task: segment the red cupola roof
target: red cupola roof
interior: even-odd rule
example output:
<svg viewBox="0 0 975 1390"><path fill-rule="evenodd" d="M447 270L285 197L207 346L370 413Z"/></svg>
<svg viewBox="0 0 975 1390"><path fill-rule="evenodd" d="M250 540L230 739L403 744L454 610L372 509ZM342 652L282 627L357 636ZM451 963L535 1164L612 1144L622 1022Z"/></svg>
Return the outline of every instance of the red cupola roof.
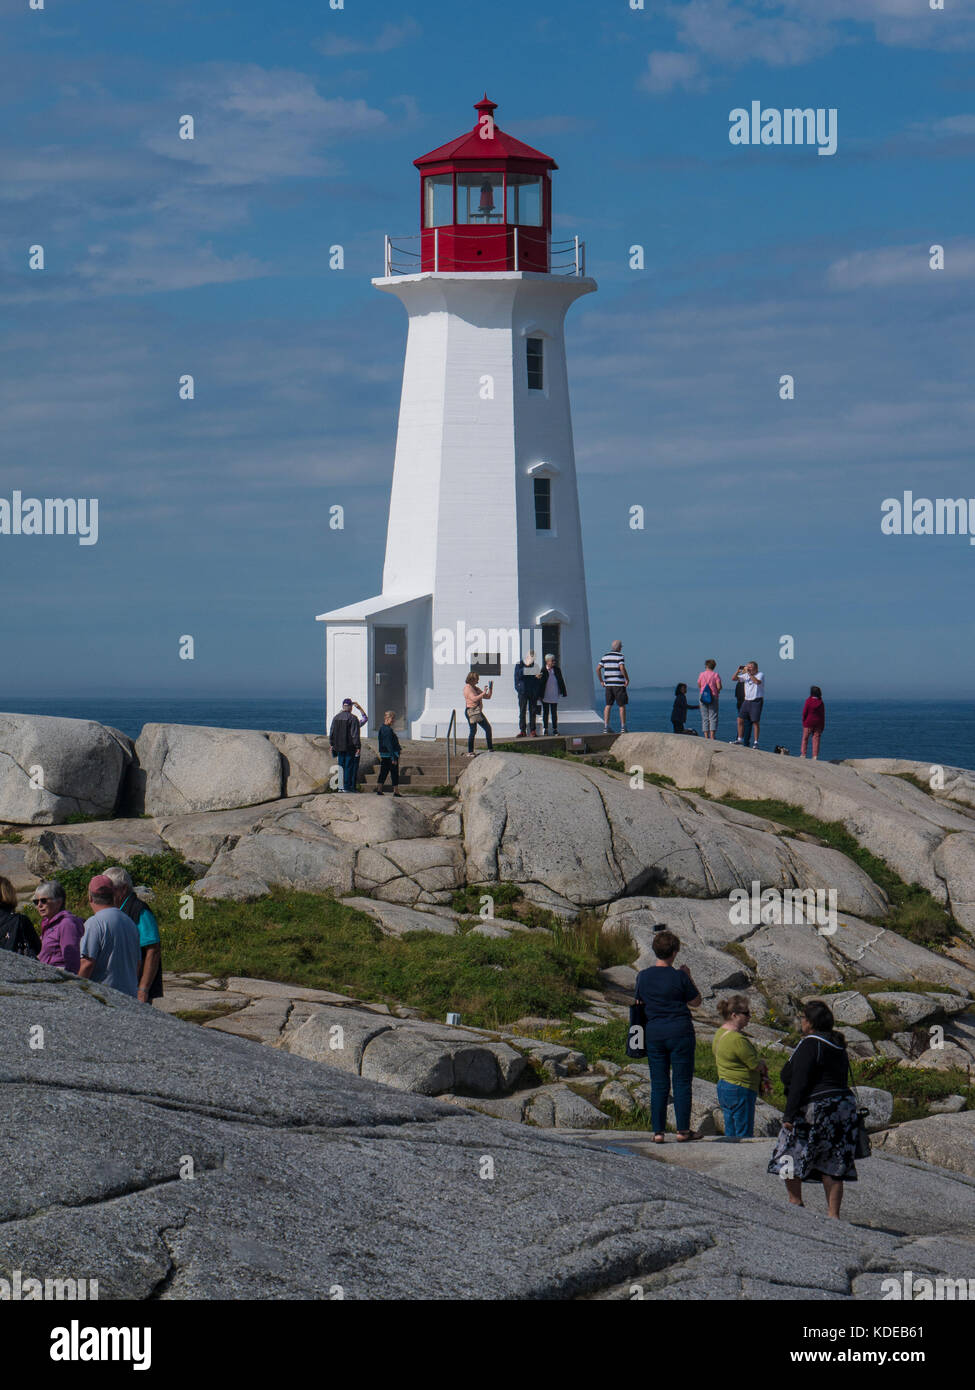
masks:
<svg viewBox="0 0 975 1390"><path fill-rule="evenodd" d="M485 95L475 106L479 118L474 128L415 160L421 183L421 270L428 271L500 272L507 271L548 272L550 268L551 172L558 167L551 157L502 131L493 120L497 105Z"/></svg>
<svg viewBox="0 0 975 1390"><path fill-rule="evenodd" d="M414 161L415 166L423 171L427 166L472 162L483 168L486 160L521 161L529 162L537 168L557 169L558 165L553 158L502 131L492 119L498 104L490 100L485 93L481 101L474 104L479 116L474 128ZM488 128L493 130L488 138L483 132ZM484 117L490 118L490 127Z"/></svg>

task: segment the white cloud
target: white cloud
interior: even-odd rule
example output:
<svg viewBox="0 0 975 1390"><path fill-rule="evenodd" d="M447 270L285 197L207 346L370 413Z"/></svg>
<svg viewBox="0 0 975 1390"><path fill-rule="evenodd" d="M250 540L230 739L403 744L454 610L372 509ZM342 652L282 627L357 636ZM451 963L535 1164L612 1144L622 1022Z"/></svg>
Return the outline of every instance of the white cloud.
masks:
<svg viewBox="0 0 975 1390"><path fill-rule="evenodd" d="M147 131L145 143L152 151L194 166L195 178L207 183L230 185L254 184L289 177L322 177L341 171L340 161L323 157L323 149L357 135L373 132L387 125L386 114L361 99L324 98L308 74L282 69L267 70L253 64L237 65L211 65L179 80L173 94L181 106L180 113L194 116L194 140L179 140L175 115L165 131L158 128Z"/></svg>
<svg viewBox="0 0 975 1390"><path fill-rule="evenodd" d="M699 59L692 53L653 51L648 58L648 70L641 78L639 84L643 89L655 94L667 93L679 87L690 89L706 85L701 79Z"/></svg>
<svg viewBox="0 0 975 1390"><path fill-rule="evenodd" d="M420 26L411 17L400 24L387 23L372 37L360 39L340 36L326 36L316 42L315 47L326 56L345 56L364 53L384 53L399 47L417 37L421 31Z"/></svg>
<svg viewBox="0 0 975 1390"><path fill-rule="evenodd" d="M934 235L929 243L861 251L835 261L828 267L826 279L830 287L839 290L854 290L869 287L884 287L898 285L926 285L933 287L937 279L948 278L954 281L975 279L975 239L951 239L942 243ZM945 269L937 271L930 269L929 247L937 243L945 245Z"/></svg>
<svg viewBox="0 0 975 1390"><path fill-rule="evenodd" d="M672 51L654 51L648 57L648 71L639 78L639 87L658 96L678 88L705 85L707 68L737 69L755 61L771 67L791 67L810 62L837 48L872 36L880 44L946 51L975 49L975 3L971 0L946 0L945 11L932 11L925 0L692 0L686 4L665 6L664 17L673 23L677 48Z"/></svg>

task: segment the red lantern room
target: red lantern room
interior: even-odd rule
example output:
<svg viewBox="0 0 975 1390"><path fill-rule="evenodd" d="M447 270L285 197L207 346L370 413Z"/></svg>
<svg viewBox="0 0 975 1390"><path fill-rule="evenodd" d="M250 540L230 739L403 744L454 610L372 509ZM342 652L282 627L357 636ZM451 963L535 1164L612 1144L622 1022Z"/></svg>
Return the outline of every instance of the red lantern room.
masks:
<svg viewBox="0 0 975 1390"><path fill-rule="evenodd" d="M497 105L486 96L474 106L479 116L475 128L414 161L421 174L421 271L550 272L551 200L550 172L558 167L555 160L502 131L493 120Z"/></svg>

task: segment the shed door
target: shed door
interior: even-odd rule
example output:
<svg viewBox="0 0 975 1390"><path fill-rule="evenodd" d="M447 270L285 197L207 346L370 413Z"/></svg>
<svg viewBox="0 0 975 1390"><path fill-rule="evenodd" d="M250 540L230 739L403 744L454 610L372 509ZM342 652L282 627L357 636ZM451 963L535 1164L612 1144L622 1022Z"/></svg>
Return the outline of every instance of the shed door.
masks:
<svg viewBox="0 0 975 1390"><path fill-rule="evenodd" d="M373 708L370 712L374 727L378 730L383 721L385 711L392 709L396 714L395 728L402 729L406 727L407 666L407 629L403 627L384 627L377 626L373 628L374 638L374 695Z"/></svg>

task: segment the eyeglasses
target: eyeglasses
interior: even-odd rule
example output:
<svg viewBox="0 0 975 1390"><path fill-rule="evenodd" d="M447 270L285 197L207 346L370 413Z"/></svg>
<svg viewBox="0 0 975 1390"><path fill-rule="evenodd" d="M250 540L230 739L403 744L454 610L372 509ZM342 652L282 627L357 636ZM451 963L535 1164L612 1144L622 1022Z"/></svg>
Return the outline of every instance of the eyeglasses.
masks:
<svg viewBox="0 0 975 1390"><path fill-rule="evenodd" d="M53 900L43 897L39 898L32 899L33 904L38 906L41 905L45 905Z"/></svg>

